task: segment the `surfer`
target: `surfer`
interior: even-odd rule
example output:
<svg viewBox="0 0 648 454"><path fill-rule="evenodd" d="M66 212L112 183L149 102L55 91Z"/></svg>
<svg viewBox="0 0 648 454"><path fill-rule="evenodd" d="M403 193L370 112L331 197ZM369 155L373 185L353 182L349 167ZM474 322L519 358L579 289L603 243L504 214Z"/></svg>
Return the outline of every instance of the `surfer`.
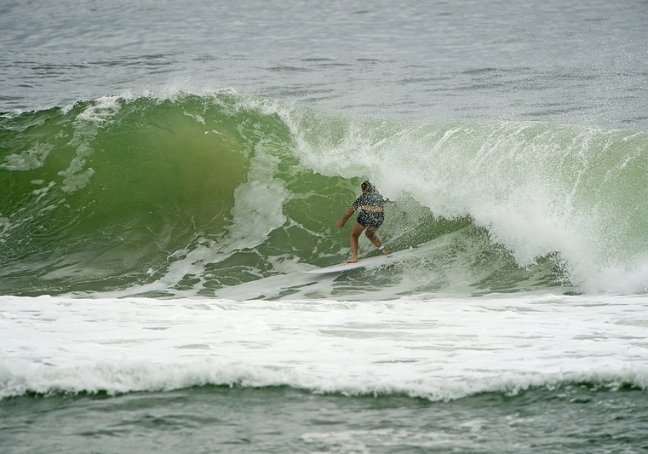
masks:
<svg viewBox="0 0 648 454"><path fill-rule="evenodd" d="M387 201L382 196L369 181L365 181L361 184L362 194L353 203L351 207L345 212L342 218L336 224L338 228L342 228L355 211L361 209L351 230L350 241L352 255L347 263L356 263L358 259L358 243L359 237L364 230L368 239L381 251L384 256L390 253L381 242L375 233L377 229L381 226L384 220L384 205Z"/></svg>

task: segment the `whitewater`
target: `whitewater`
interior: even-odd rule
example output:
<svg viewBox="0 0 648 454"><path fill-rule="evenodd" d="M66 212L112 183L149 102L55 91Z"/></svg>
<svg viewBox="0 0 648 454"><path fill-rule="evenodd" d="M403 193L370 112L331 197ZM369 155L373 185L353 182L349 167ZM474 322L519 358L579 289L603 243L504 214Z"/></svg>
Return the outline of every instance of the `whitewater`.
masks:
<svg viewBox="0 0 648 454"><path fill-rule="evenodd" d="M105 392L111 395L128 392L169 390L209 384L251 387L288 386L320 393L331 392L353 395L400 394L434 400L455 399L485 392L517 393L532 387L587 382L602 387L647 386L648 375L642 366L646 325L635 322L647 308L642 298L593 299L543 295L512 298L495 296L471 302L454 298L412 299L375 303L291 301L287 302L212 300L167 300L164 304L152 299L93 300L41 297L27 300L17 297L4 299L2 322L5 354L14 360L2 373L2 397L19 396L27 392L47 394L58 392ZM40 339L27 347L25 340Z"/></svg>
<svg viewBox="0 0 648 454"><path fill-rule="evenodd" d="M0 451L4 453L235 452L435 452L506 453L561 452L645 452L648 415L648 252L648 117L645 111L647 11L643 2L482 2L241 2L62 2L0 4L0 323ZM397 255L385 265L319 277L304 271L340 263L349 257L349 229L334 225L358 195L363 180L370 180L389 201L378 236ZM360 238L360 258L380 254L366 238Z"/></svg>

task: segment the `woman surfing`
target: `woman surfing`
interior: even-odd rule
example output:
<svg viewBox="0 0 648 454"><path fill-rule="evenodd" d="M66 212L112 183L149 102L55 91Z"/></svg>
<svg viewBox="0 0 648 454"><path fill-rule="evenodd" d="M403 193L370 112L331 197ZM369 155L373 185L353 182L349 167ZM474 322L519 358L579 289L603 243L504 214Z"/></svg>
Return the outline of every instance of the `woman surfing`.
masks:
<svg viewBox="0 0 648 454"><path fill-rule="evenodd" d="M347 263L355 263L358 261L359 237L364 230L367 238L381 251L383 255L388 255L389 251L385 247L375 233L384 221L384 205L387 201L382 196L369 181L364 181L361 185L362 193L353 203L351 207L345 212L342 218L336 223L337 227L342 228L350 217L358 210L360 211L352 228L350 236L350 242L352 255L347 261Z"/></svg>

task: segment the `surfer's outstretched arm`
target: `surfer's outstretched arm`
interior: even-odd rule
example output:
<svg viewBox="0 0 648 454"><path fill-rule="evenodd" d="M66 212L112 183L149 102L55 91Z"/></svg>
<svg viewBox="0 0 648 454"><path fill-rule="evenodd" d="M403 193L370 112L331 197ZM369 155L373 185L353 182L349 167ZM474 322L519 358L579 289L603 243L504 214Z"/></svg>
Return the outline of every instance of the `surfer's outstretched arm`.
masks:
<svg viewBox="0 0 648 454"><path fill-rule="evenodd" d="M342 218L343 219L338 220L336 224L338 228L343 228L346 223L350 217L354 214L355 210L355 208L354 207L350 207L344 214Z"/></svg>

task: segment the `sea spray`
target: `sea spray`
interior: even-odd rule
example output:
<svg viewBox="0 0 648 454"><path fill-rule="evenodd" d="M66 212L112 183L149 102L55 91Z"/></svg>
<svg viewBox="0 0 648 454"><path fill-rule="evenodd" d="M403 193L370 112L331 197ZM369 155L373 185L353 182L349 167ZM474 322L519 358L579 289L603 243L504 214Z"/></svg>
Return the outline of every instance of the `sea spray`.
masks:
<svg viewBox="0 0 648 454"><path fill-rule="evenodd" d="M349 169L369 176L385 194L395 199L412 198L438 216L449 218L470 217L477 226L487 229L492 240L506 247L521 267L557 252L566 263L570 279L585 290L624 292L643 291L644 285L635 285L648 278L642 271L648 242L648 215L647 190L638 177L648 168L648 133L632 131L607 131L598 129L533 122L508 122L409 126L349 119L344 134L328 137L318 134L314 139L299 117L295 120L290 116L287 120L300 145L297 152L310 167L323 174L349 176ZM623 279L621 274L631 274L633 278ZM307 124L314 123L308 116Z"/></svg>

